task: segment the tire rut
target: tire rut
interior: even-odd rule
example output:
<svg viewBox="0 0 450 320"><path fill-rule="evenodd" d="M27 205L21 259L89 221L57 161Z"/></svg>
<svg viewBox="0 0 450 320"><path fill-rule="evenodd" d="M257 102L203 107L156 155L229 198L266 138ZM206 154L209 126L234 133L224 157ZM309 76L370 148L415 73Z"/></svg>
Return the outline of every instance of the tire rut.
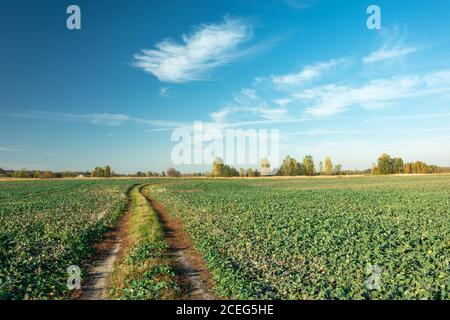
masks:
<svg viewBox="0 0 450 320"><path fill-rule="evenodd" d="M203 259L199 253L192 248L192 244L188 234L184 231L183 226L180 221L169 216L169 215L163 206L153 199L146 197L152 208L158 216L159 220L165 231L165 239L168 246L169 256L173 262L172 266L179 279L179 283L181 287L183 295L182 299L189 300L214 300L218 298L213 292L214 282L211 274L207 268Z"/></svg>

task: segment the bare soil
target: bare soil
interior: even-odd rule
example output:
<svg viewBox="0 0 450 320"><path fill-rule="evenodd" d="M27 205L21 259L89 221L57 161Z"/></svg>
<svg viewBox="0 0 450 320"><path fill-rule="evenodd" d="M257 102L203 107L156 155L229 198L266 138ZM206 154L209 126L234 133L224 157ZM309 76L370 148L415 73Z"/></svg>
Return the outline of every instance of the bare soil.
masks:
<svg viewBox="0 0 450 320"><path fill-rule="evenodd" d="M114 265L117 258L122 250L128 231L128 221L130 217L130 209L128 209L115 228L115 229L109 232L103 237L102 241L94 245L95 253L93 256L91 268L89 269L87 279L82 284L81 290L73 297L82 300L100 300L107 299L108 277L114 269Z"/></svg>
<svg viewBox="0 0 450 320"><path fill-rule="evenodd" d="M206 266L206 264L201 255L192 247L192 243L188 234L184 231L182 223L169 215L164 207L153 199L149 199L151 205L153 209L158 215L160 222L163 226L165 231L165 237L169 252L170 257L173 262L172 266L178 277L178 281L183 293L182 299L187 300L211 300L219 298L213 293L214 283L212 275Z"/></svg>

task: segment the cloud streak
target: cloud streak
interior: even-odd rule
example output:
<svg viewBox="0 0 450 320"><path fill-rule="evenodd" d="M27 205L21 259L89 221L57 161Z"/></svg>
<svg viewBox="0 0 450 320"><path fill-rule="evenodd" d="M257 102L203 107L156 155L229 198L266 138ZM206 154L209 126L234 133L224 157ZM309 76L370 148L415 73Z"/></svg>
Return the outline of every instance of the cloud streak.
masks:
<svg viewBox="0 0 450 320"><path fill-rule="evenodd" d="M300 85L305 83L309 81L315 80L319 78L326 72L340 64L344 61L343 59L337 60L333 59L325 62L319 62L315 64L306 66L300 71L295 73L291 73L284 75L276 76L272 76L272 82L277 85Z"/></svg>
<svg viewBox="0 0 450 320"><path fill-rule="evenodd" d="M365 64L372 63L385 60L388 60L401 57L415 52L417 51L417 49L413 47L394 47L396 48L386 49L380 49L376 51L373 52L367 56L363 58L363 63Z"/></svg>
<svg viewBox="0 0 450 320"><path fill-rule="evenodd" d="M163 82L174 83L180 83L207 79L211 71L215 68L225 64L241 56L246 53L239 52L240 45L250 40L252 33L252 28L245 20L225 17L223 22L218 24L204 24L199 27L191 34L183 34L181 42L176 42L170 38L156 44L154 49L144 49L138 54L134 54L134 65L153 75Z"/></svg>
<svg viewBox="0 0 450 320"><path fill-rule="evenodd" d="M422 75L394 76L390 78L372 80L361 86L338 85L334 84L316 87L293 94L296 98L309 105L305 110L308 115L320 117L336 115L345 111L354 106L359 106L368 109L378 109L392 106L399 101L411 98L450 92L450 70L446 70Z"/></svg>

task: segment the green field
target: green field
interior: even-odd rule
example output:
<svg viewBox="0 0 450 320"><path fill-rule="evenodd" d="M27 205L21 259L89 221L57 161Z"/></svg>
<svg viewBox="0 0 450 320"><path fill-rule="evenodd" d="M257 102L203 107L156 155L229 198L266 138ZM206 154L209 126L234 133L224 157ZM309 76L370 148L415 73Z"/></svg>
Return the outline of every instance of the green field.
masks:
<svg viewBox="0 0 450 320"><path fill-rule="evenodd" d="M449 299L450 215L450 176L418 176L400 177L381 177L274 179L152 179L145 190L164 205L172 216L181 219L192 238L194 245L203 255L216 281L216 291L220 296L241 299L419 299ZM84 266L91 251L91 245L115 223L126 205L126 191L141 180L104 180L16 181L0 182L0 299L47 299L67 297L66 270L69 265ZM369 289L367 279L373 275L373 266L379 270L379 288Z"/></svg>
<svg viewBox="0 0 450 320"><path fill-rule="evenodd" d="M324 179L252 180L196 180L162 181L150 187L153 195L166 206L171 214L181 218L193 238L194 244L204 255L216 279L217 289L223 296L238 298L315 299L445 299L449 299L450 208L450 176L428 176L424 177L380 177ZM368 289L367 281L373 274L373 266L379 269L379 289Z"/></svg>
<svg viewBox="0 0 450 320"><path fill-rule="evenodd" d="M65 270L71 265L83 266L92 250L90 245L101 237L116 221L126 206L126 191L138 181L126 180L107 180L79 181L63 180L59 181L22 181L0 182L0 299L35 299L60 298L67 295L66 283L68 275Z"/></svg>

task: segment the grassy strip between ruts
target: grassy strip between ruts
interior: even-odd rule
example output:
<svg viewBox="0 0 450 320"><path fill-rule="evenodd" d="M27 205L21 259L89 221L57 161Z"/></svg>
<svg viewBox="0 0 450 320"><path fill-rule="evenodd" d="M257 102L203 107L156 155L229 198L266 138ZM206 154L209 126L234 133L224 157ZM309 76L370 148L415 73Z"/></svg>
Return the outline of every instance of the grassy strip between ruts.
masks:
<svg viewBox="0 0 450 320"><path fill-rule="evenodd" d="M142 186L138 186L133 189L130 194L131 198L131 209L126 244L124 251L116 263L115 269L109 278L109 298L114 299L134 300L147 299L174 299L180 296L180 289L176 281L176 276L170 265L170 260L167 254L167 248L164 238L164 232L156 214L149 205L147 199L140 193Z"/></svg>

